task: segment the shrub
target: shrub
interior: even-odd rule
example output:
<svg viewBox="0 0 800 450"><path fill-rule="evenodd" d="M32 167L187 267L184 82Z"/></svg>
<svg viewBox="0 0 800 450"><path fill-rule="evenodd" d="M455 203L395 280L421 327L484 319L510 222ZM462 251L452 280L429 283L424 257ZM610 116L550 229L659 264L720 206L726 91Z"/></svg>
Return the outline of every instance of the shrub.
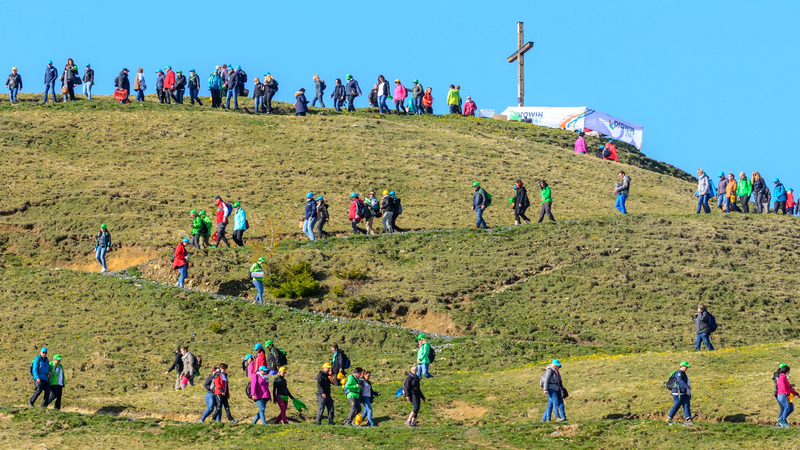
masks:
<svg viewBox="0 0 800 450"><path fill-rule="evenodd" d="M319 282L314 278L310 263L306 261L302 261L297 263L288 265L283 267L278 267L274 265L270 266L268 275L265 275L264 282L269 293L276 298L300 298L315 294L318 290L319 286Z"/></svg>
<svg viewBox="0 0 800 450"><path fill-rule="evenodd" d="M338 284L333 286L332 286L329 291L330 293L336 297L342 298L345 294L345 290L343 285L342 284Z"/></svg>
<svg viewBox="0 0 800 450"><path fill-rule="evenodd" d="M369 300L363 296L359 296L357 299L352 297L347 300L345 304L345 309L352 313L357 313L369 305Z"/></svg>
<svg viewBox="0 0 800 450"><path fill-rule="evenodd" d="M219 334L221 331L221 325L217 322L213 322L210 327L211 331L216 334Z"/></svg>
<svg viewBox="0 0 800 450"><path fill-rule="evenodd" d="M368 269L365 267L350 267L334 271L334 274L339 278L350 281L365 280L368 278Z"/></svg>

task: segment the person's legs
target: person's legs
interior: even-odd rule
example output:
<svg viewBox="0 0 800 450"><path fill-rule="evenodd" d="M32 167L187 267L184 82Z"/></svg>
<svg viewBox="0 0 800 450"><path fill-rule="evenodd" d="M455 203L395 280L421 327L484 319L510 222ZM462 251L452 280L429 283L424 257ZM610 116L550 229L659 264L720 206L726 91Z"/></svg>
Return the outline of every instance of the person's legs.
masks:
<svg viewBox="0 0 800 450"><path fill-rule="evenodd" d="M556 410L556 417L559 418L563 420L567 420L565 412L565 404L564 400L561 396L560 393L557 398L558 402Z"/></svg>
<svg viewBox="0 0 800 450"><path fill-rule="evenodd" d="M255 301L259 303L263 302L263 281L262 281L258 279L253 279L253 283L257 290L257 295Z"/></svg>
<svg viewBox="0 0 800 450"><path fill-rule="evenodd" d="M385 103L387 98L386 96L380 95L382 96L378 96L378 99L379 113L384 113L388 114L388 108Z"/></svg>
<svg viewBox="0 0 800 450"><path fill-rule="evenodd" d="M272 112L272 103L271 103L274 96L274 92L270 91L268 91L265 96L266 100L266 106L265 104L266 112L269 114L273 113Z"/></svg>
<svg viewBox="0 0 800 450"><path fill-rule="evenodd" d="M316 418L316 423L317 425L321 425L321 421L322 417L325 407L327 404L327 398L323 398L321 394L317 394L318 404L318 410Z"/></svg>
<svg viewBox="0 0 800 450"><path fill-rule="evenodd" d="M228 248L230 245L225 235L225 231L227 224L221 222L217 224L217 236L216 247L219 248L219 246L220 242L224 242Z"/></svg>
<svg viewBox="0 0 800 450"><path fill-rule="evenodd" d="M176 391L182 389L182 377L180 373L176 371L176 375L175 388Z"/></svg>
<svg viewBox="0 0 800 450"><path fill-rule="evenodd" d="M617 199L615 206L622 214L627 214L626 206L625 205L627 197L627 195L625 194L618 194Z"/></svg>
<svg viewBox="0 0 800 450"><path fill-rule="evenodd" d="M366 421L371 427L374 426L373 417L373 412L371 402L368 397L362 397L361 402L363 407L364 413L362 416L364 421Z"/></svg>
<svg viewBox="0 0 800 450"><path fill-rule="evenodd" d="M220 396L221 402L222 407L224 407L227 419L231 422L237 422L233 417L231 413L229 404L228 399L228 398L224 396Z"/></svg>
<svg viewBox="0 0 800 450"><path fill-rule="evenodd" d="M61 402L63 390L63 386L59 385L51 385L50 390L51 388L51 394L49 399L47 403L48 405L54 401L55 401L54 407L57 411L61 409Z"/></svg>
<svg viewBox="0 0 800 450"><path fill-rule="evenodd" d="M682 404L681 399L682 396L673 394L673 405L669 411L668 414L668 420L672 420L675 414L678 410Z"/></svg>
<svg viewBox="0 0 800 450"><path fill-rule="evenodd" d="M317 235L318 233L320 239L323 238L329 234L322 229L324 228L325 221L318 221L317 224Z"/></svg>
<svg viewBox="0 0 800 450"><path fill-rule="evenodd" d="M701 333L697 336L699 336L703 343L709 351L713 351L715 349L714 348L710 340L710 337L709 333Z"/></svg>
<svg viewBox="0 0 800 450"><path fill-rule="evenodd" d="M552 206L552 202L547 202L543 204L543 207L550 221L555 222L554 216L553 215L551 211ZM624 206L624 201L623 203L623 208Z"/></svg>
<svg viewBox="0 0 800 450"><path fill-rule="evenodd" d="M683 406L685 420L689 421L692 417L690 403L691 396L689 395L682 395L681 398L681 402Z"/></svg>
<svg viewBox="0 0 800 450"><path fill-rule="evenodd" d="M393 234L394 232L392 225L393 212L384 212L382 220L383 226L383 232L386 233Z"/></svg>
<svg viewBox="0 0 800 450"><path fill-rule="evenodd" d="M416 113L414 114L418 115L421 115L423 111L422 100L422 96L413 99Z"/></svg>
<svg viewBox="0 0 800 450"><path fill-rule="evenodd" d="M267 424L265 416L265 411L267 400L265 399L261 399L256 401L258 405L259 410L253 422L254 425L260 417L262 424Z"/></svg>
<svg viewBox="0 0 800 450"><path fill-rule="evenodd" d="M101 265L103 270L107 272L107 263L106 261L107 249L104 247L100 248L98 248L96 258Z"/></svg>
<svg viewBox="0 0 800 450"><path fill-rule="evenodd" d="M702 205L703 203L703 199L704 195L699 195L698 198L696 213L696 214L700 214Z"/></svg>
<svg viewBox="0 0 800 450"><path fill-rule="evenodd" d="M200 237L198 234L194 234L192 235L191 244L192 246L199 250L200 248L199 241L200 243Z"/></svg>
<svg viewBox="0 0 800 450"><path fill-rule="evenodd" d="M482 228L483 229L487 229L488 227L483 217L484 210L477 206L475 210L476 214L476 227Z"/></svg>
<svg viewBox="0 0 800 450"><path fill-rule="evenodd" d="M717 197L717 205L719 209L723 209L724 200L725 198L724 194L718 194Z"/></svg>
<svg viewBox="0 0 800 450"><path fill-rule="evenodd" d="M236 244L241 247L243 246L243 234L244 230L235 230L233 234L233 239Z"/></svg>
<svg viewBox="0 0 800 450"><path fill-rule="evenodd" d="M401 113L401 109L403 101L401 100L394 100L396 114L400 115ZM405 111L402 111L402 113L405 113Z"/></svg>
<svg viewBox="0 0 800 450"><path fill-rule="evenodd" d="M279 414L274 421L274 424L280 424L278 423L288 424L288 420L286 414L288 403L287 401L284 401L280 396L276 399L280 410Z"/></svg>
<svg viewBox="0 0 800 450"><path fill-rule="evenodd" d="M350 406L350 410L345 422L346 425L351 425L355 417L360 411L360 403L358 398L350 398L348 399Z"/></svg>
<svg viewBox="0 0 800 450"><path fill-rule="evenodd" d="M420 379L425 378L434 378L432 377L434 376L429 373L429 364L425 363L422 363L418 364L418 373L420 377Z"/></svg>
<svg viewBox="0 0 800 450"><path fill-rule="evenodd" d="M701 350L701 346L702 340L700 333L696 333L695 351L697 351Z"/></svg>
<svg viewBox="0 0 800 450"><path fill-rule="evenodd" d="M369 217L370 218L365 219L366 228L367 232L368 235L372 235L376 233L372 227L372 225L374 218L373 216Z"/></svg>
<svg viewBox="0 0 800 450"><path fill-rule="evenodd" d="M545 422L551 420L552 412L557 408L558 402L557 398L559 394L555 390L548 389L547 393L548 397L548 402L544 413L542 418L542 422Z"/></svg>
<svg viewBox="0 0 800 450"><path fill-rule="evenodd" d="M754 197L754 201L756 208L756 213L761 214L762 212L762 198L761 194L757 193L755 193L753 199Z"/></svg>
<svg viewBox="0 0 800 450"><path fill-rule="evenodd" d="M202 235L203 243L204 244L203 247L206 248L210 247L210 243L209 241L210 235L206 234L204 235Z"/></svg>
<svg viewBox="0 0 800 450"><path fill-rule="evenodd" d="M704 194L702 204L703 209L705 212L707 214L711 212L709 205L710 196L709 195L705 195Z"/></svg>
<svg viewBox="0 0 800 450"><path fill-rule="evenodd" d="M74 90L74 84L70 83L68 83L68 92L71 101L75 101L76 100Z"/></svg>
<svg viewBox="0 0 800 450"><path fill-rule="evenodd" d="M188 274L188 268L186 264L183 264L185 265L179 267L179 278L176 284L180 287L184 287L184 281Z"/></svg>
<svg viewBox="0 0 800 450"><path fill-rule="evenodd" d="M348 112L355 112L354 102L355 96L351 95L350 95L347 96L348 104Z"/></svg>
<svg viewBox="0 0 800 450"><path fill-rule="evenodd" d="M741 197L742 206L741 207L742 212L747 213L749 213L749 203L750 195L746 195Z"/></svg>
<svg viewBox="0 0 800 450"><path fill-rule="evenodd" d="M203 414L201 415L200 422L204 422L207 417L211 415L215 408L215 395L209 392L205 393L205 402L207 407Z"/></svg>

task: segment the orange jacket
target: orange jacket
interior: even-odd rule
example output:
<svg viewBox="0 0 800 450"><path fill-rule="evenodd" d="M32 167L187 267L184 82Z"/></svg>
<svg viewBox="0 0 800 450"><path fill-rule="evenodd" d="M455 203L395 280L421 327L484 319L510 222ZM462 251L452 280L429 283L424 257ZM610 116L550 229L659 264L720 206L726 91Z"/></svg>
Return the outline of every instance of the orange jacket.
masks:
<svg viewBox="0 0 800 450"><path fill-rule="evenodd" d="M729 181L726 188L726 197L734 201L736 200L737 183L735 180L729 180Z"/></svg>

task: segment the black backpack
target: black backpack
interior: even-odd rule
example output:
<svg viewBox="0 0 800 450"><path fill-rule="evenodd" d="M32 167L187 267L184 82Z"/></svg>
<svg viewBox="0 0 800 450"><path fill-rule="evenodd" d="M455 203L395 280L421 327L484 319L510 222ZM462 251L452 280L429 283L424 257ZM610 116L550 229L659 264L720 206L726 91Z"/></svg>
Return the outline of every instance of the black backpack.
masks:
<svg viewBox="0 0 800 450"><path fill-rule="evenodd" d="M246 393L247 398L252 400L251 385L251 384L249 381L246 385L245 391Z"/></svg>
<svg viewBox="0 0 800 450"><path fill-rule="evenodd" d="M717 324L715 317L710 313L706 311L708 318L708 320L709 332L712 333L716 331L718 327Z"/></svg>
<svg viewBox="0 0 800 450"><path fill-rule="evenodd" d="M202 366L202 356L198 355L194 355L194 362L192 366L195 371L199 371Z"/></svg>
<svg viewBox="0 0 800 450"><path fill-rule="evenodd" d="M321 82L320 86L322 91L324 91L326 88L327 87L325 82L324 80L320 80Z"/></svg>
<svg viewBox="0 0 800 450"><path fill-rule="evenodd" d="M607 148L605 149L604 149L602 154L604 158L612 156L611 155L611 151Z"/></svg>
<svg viewBox="0 0 800 450"><path fill-rule="evenodd" d="M248 80L248 78L246 73L244 70L240 69L239 72L239 82L242 83L242 84L247 82Z"/></svg>
<svg viewBox="0 0 800 450"><path fill-rule="evenodd" d="M119 86L119 81L120 77L118 75L115 79L114 84L114 86L118 88Z"/></svg>
<svg viewBox="0 0 800 450"><path fill-rule="evenodd" d="M288 360L285 351L278 349L277 360L279 366L284 366L288 365Z"/></svg>
<svg viewBox="0 0 800 450"><path fill-rule="evenodd" d="M364 218L366 217L366 210L365 212L366 207L365 203L360 199L357 199L356 204L357 208L356 209L356 215L361 217Z"/></svg>
<svg viewBox="0 0 800 450"><path fill-rule="evenodd" d="M430 346L430 349L428 357L429 358L429 362L432 363L435 361L436 356L436 352L434 347Z"/></svg>
<svg viewBox="0 0 800 450"><path fill-rule="evenodd" d="M205 221L201 220L201 224L202 224L199 230L199 234L202 235L208 234L209 230L208 229L207 223L206 225Z"/></svg>
<svg viewBox="0 0 800 450"><path fill-rule="evenodd" d="M678 371L675 371L671 373L669 378L665 384L665 388L670 391L671 391L676 388L677 388L677 383L675 375L676 375Z"/></svg>

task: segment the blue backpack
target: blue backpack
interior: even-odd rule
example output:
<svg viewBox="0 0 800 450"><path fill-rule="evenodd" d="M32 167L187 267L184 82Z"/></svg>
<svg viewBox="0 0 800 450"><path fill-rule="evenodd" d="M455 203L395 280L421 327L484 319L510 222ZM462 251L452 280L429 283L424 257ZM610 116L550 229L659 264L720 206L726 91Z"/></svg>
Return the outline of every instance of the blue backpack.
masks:
<svg viewBox="0 0 800 450"><path fill-rule="evenodd" d="M716 331L718 327L715 318L711 313L707 312L708 318L709 332L711 332L712 333Z"/></svg>

